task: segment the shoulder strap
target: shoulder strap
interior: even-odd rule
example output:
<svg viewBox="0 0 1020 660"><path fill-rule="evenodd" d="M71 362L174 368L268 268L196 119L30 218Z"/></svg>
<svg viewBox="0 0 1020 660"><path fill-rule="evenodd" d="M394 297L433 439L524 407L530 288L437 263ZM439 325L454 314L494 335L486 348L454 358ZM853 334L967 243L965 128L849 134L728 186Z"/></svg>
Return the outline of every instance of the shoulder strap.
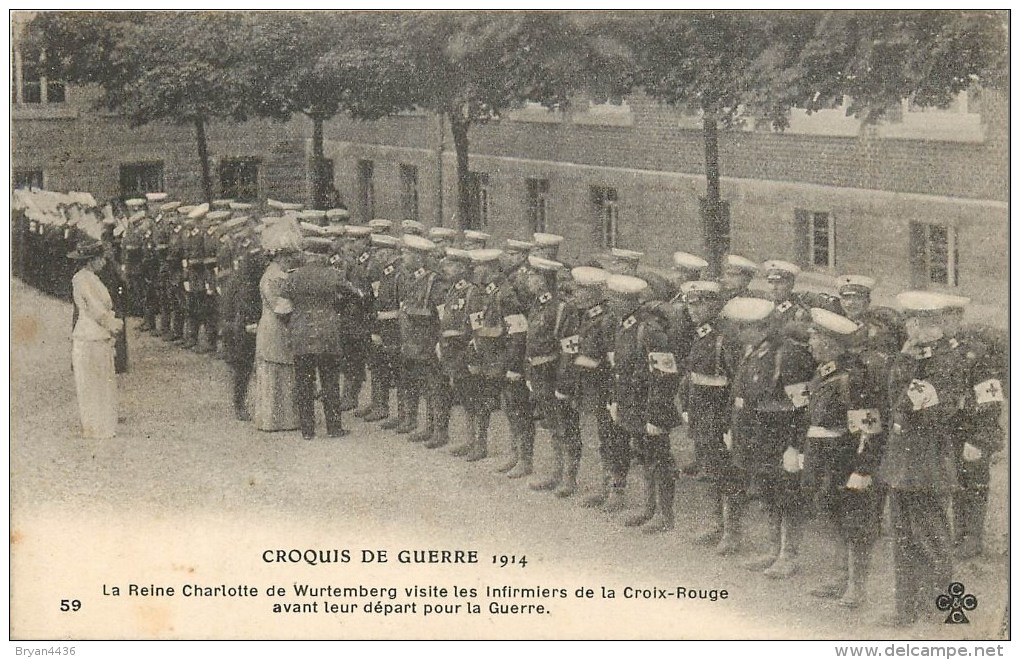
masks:
<svg viewBox="0 0 1020 660"><path fill-rule="evenodd" d="M566 302L559 302L557 309L555 322L553 334L554 337L558 337L561 324L563 318L563 314L566 306Z"/></svg>

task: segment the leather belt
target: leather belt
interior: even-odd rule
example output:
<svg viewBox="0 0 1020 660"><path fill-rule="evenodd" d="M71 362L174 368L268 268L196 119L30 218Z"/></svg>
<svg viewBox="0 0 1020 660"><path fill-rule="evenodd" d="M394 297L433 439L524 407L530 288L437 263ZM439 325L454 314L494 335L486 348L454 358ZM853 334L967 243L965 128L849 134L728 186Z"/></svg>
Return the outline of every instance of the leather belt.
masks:
<svg viewBox="0 0 1020 660"><path fill-rule="evenodd" d="M376 316L377 320L394 320L399 318L399 310L393 310L391 311L379 311Z"/></svg>
<svg viewBox="0 0 1020 660"><path fill-rule="evenodd" d="M444 330L442 333L442 337L447 338L462 336L464 336L464 332L460 330Z"/></svg>
<svg viewBox="0 0 1020 660"><path fill-rule="evenodd" d="M528 361L531 366L539 366L553 361L557 359L559 355L554 354L550 355L541 356L533 357L529 357Z"/></svg>
<svg viewBox="0 0 1020 660"><path fill-rule="evenodd" d="M844 429L833 429L817 426L810 426L807 431L807 437L814 439L836 439L847 435L847 431Z"/></svg>
<svg viewBox="0 0 1020 660"><path fill-rule="evenodd" d="M729 383L728 378L723 375L708 375L694 372L690 372L690 384L695 385L709 387L726 387Z"/></svg>

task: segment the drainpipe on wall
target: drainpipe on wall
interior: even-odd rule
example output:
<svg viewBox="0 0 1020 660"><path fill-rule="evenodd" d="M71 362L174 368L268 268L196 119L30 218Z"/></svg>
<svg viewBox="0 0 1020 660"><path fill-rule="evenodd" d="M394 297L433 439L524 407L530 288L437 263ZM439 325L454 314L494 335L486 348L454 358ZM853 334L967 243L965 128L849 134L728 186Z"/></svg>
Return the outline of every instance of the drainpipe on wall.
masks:
<svg viewBox="0 0 1020 660"><path fill-rule="evenodd" d="M444 222L443 205L444 192L443 185L443 165L444 143L445 132L444 129L444 115L441 110L436 113L435 135L436 179L436 198L434 219L433 226L443 226Z"/></svg>

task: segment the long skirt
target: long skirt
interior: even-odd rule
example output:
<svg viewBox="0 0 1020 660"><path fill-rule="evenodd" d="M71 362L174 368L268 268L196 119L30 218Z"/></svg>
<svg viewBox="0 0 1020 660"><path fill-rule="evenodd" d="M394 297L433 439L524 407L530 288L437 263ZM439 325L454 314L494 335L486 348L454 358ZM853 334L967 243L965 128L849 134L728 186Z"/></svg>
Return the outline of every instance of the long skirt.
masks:
<svg viewBox="0 0 1020 660"><path fill-rule="evenodd" d="M117 394L114 367L114 343L112 339L108 341L72 341L72 362L83 437L88 438L110 438L115 436L117 421Z"/></svg>
<svg viewBox="0 0 1020 660"><path fill-rule="evenodd" d="M253 418L257 429L264 431L294 430L300 427L295 400L296 379L294 365L270 362L256 359L256 365Z"/></svg>

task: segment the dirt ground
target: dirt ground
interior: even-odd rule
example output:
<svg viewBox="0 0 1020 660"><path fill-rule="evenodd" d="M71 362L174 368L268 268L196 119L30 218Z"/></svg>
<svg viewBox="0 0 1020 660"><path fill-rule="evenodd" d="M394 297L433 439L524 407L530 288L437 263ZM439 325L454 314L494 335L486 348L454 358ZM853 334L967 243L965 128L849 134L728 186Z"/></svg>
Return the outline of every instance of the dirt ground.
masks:
<svg viewBox="0 0 1020 660"><path fill-rule="evenodd" d="M817 526L808 527L800 574L782 582L739 567L764 538L760 511L751 514L748 551L737 559L721 557L692 543L709 508L704 485L682 476L677 495L677 530L652 538L622 526L621 517L581 508L580 497L560 500L494 473L495 458L471 464L346 416L350 437L304 441L297 432L266 434L232 418L226 365L213 357L180 349L136 330L138 319L129 320L130 372L119 377L121 423L116 439L100 441L81 440L70 363L70 307L15 281L12 286L11 448L12 638L519 638L982 639L1002 637L1008 586L1006 460L995 465L987 554L955 567L955 577L979 598L968 625L945 625L937 615L906 630L882 626L892 613L892 554L888 534L875 547L869 606L853 612L806 594L826 574L829 560ZM268 600L124 598L104 594L111 585L185 583L287 585L297 582L404 586L434 584L477 588L481 614L425 617L407 615L338 617L271 614ZM566 588L570 599L499 601L546 604L551 615L490 614L484 588L506 586ZM351 563L313 566L264 562L264 549L350 548ZM470 566L400 564L394 557L404 549L477 549L480 562ZM623 598L624 587L680 587L727 590L728 598L716 600ZM584 427L582 493L596 484L597 454L590 419ZM504 422L496 414L491 441L500 459L508 444ZM540 430L536 451L538 473L549 463L548 435ZM492 555L525 555L527 566L494 567ZM683 429L673 433L674 451L682 463L690 457ZM360 563L365 550L388 549L390 563ZM80 599L81 611L59 612L62 599ZM464 437L459 412L454 412L453 437ZM593 588L597 598L574 598L577 588ZM636 482L627 494L634 505L641 495ZM615 590L617 599L601 598L601 587Z"/></svg>

